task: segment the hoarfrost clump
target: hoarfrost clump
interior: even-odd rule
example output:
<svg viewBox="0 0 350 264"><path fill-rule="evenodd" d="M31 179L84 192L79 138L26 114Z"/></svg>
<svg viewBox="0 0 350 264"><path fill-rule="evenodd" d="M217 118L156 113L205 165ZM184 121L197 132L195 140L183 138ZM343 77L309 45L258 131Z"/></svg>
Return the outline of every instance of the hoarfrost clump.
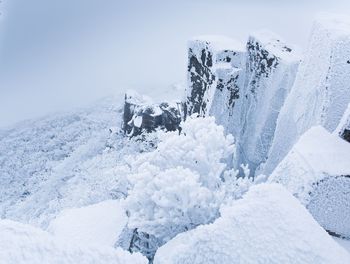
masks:
<svg viewBox="0 0 350 264"><path fill-rule="evenodd" d="M233 169L224 171L223 178L224 182L222 186L223 191L225 194L226 201L230 201L242 198L243 194L244 194L254 185L259 184L264 182L268 179L265 175L261 174L255 177L250 177L250 170L248 164L240 164L244 174L242 177L239 177L239 170L235 170Z"/></svg>
<svg viewBox="0 0 350 264"><path fill-rule="evenodd" d="M225 160L231 159L235 149L234 140L231 135L225 136L224 127L216 125L214 117L190 118L182 124L182 133L176 132L158 133L159 142L157 149L151 152L141 154L130 162L132 172L128 177L131 187L124 204L126 210L129 217L128 228L149 234L157 238L160 244L163 244L179 233L193 228L199 225L211 222L218 217L220 206L224 198L224 193L222 187L223 173L226 168Z"/></svg>

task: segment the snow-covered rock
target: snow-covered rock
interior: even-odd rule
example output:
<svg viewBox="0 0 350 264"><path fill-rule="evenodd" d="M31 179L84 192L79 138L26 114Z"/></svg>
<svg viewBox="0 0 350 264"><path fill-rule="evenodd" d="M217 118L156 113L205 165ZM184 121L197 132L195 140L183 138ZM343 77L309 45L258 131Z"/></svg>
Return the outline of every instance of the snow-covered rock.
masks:
<svg viewBox="0 0 350 264"><path fill-rule="evenodd" d="M127 217L124 210L120 205L120 200L107 200L102 202L84 207L65 209L60 212L50 223L48 230L51 233L57 238L81 245L104 246L113 247L118 239L119 236L127 221Z"/></svg>
<svg viewBox="0 0 350 264"><path fill-rule="evenodd" d="M238 150L235 167L239 168L240 163L249 163L252 173L261 162L266 160L268 151L274 134L276 120L280 109L293 83L300 57L278 37L271 33L264 31L250 37L245 47L228 38L209 36L203 36L192 40L189 44L188 86L185 106L185 116L195 113L201 116L210 115L215 117L217 123L224 126L227 133L231 133L236 139Z"/></svg>
<svg viewBox="0 0 350 264"><path fill-rule="evenodd" d="M254 187L241 199L236 201L230 206L225 206L221 211L221 217L212 224L201 226L191 231L178 235L158 250L154 260L154 264L175 264L218 263L222 264L235 263L317 263L321 264L336 263L342 264L350 262L350 255L331 238L317 223L303 206L286 190L278 184L262 184Z"/></svg>
<svg viewBox="0 0 350 264"><path fill-rule="evenodd" d="M268 176L288 152L303 133L311 127L315 125L321 125L331 132L335 130L345 111L350 101L350 19L330 15L321 17L314 23L308 47L304 58L299 67L296 79L294 85L278 118L275 135L272 146L269 153L269 157L262 171Z"/></svg>
<svg viewBox="0 0 350 264"><path fill-rule="evenodd" d="M208 115L212 105L214 97L224 97L220 100L229 108L233 108L235 100L239 98L238 73L237 69L243 68L245 56L245 51L243 46L232 39L221 36L202 36L190 40L188 46L188 86L186 90L185 117L196 113L201 116ZM224 95L217 94L218 90Z"/></svg>
<svg viewBox="0 0 350 264"><path fill-rule="evenodd" d="M165 102L159 104L155 104L150 100L146 101L144 96L139 95L135 92L130 91L125 94L125 98L123 120L123 126L124 132L130 136L135 136L139 135L144 131L149 132L153 132L158 128L162 128L168 131L173 131L178 130L181 120L181 103L174 102L170 104Z"/></svg>
<svg viewBox="0 0 350 264"><path fill-rule="evenodd" d="M345 111L343 116L337 128L334 133L338 135L345 140L349 142L350 142L350 102L349 104L346 111Z"/></svg>
<svg viewBox="0 0 350 264"><path fill-rule="evenodd" d="M296 197L301 201L320 224L331 233L350 238L350 197L349 193L350 187L350 144L319 126L312 128L305 133L281 162L273 172L267 181L281 183Z"/></svg>
<svg viewBox="0 0 350 264"><path fill-rule="evenodd" d="M267 155L273 139L278 115L283 104L293 84L300 59L298 53L288 45L278 36L270 32L264 31L256 33L249 37L247 44L247 63L244 90L242 97L242 102L243 108L241 114L242 118L241 129L241 135L238 141L239 154L237 158L238 164L243 163L248 164L252 173L254 173L256 167L267 159ZM234 126L237 124L229 124Z"/></svg>
<svg viewBox="0 0 350 264"><path fill-rule="evenodd" d="M127 263L144 264L148 263L147 259L137 253L132 255L128 252L122 250L104 246L96 247L88 247L75 244L68 240L61 240L40 229L31 226L8 220L0 220L0 262L8 264L35 264L39 263L62 264L69 263L73 264L80 263L90 263L123 264Z"/></svg>

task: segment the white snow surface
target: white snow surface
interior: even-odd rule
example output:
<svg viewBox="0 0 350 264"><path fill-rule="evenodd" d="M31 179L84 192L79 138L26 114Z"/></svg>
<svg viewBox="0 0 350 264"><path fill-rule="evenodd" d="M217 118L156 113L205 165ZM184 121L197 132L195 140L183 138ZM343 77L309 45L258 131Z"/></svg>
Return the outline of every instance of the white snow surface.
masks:
<svg viewBox="0 0 350 264"><path fill-rule="evenodd" d="M269 182L276 182L283 185L308 208L310 212L319 223L326 229L336 234L350 238L350 198L349 194L350 184L350 144L336 135L330 133L322 127L318 126L312 128L305 133L281 162L268 179Z"/></svg>
<svg viewBox="0 0 350 264"><path fill-rule="evenodd" d="M36 264L41 263L60 264L73 263L71 264L81 263L118 264L132 263L135 264L144 264L148 263L146 258L137 253L132 255L128 252L110 247L102 246L96 247L73 244L69 239L63 240L59 239L40 229L34 227L9 220L0 220L0 262L5 264Z"/></svg>
<svg viewBox="0 0 350 264"><path fill-rule="evenodd" d="M309 194L312 190L312 185L328 176L350 175L350 144L338 137L330 133L321 126L316 126L308 130L300 139L268 178L268 182L277 182L282 184L293 194L297 196L304 206L309 203Z"/></svg>
<svg viewBox="0 0 350 264"><path fill-rule="evenodd" d="M142 148L142 144L124 137L121 127L123 96L102 100L86 108L66 113L57 114L19 124L1 134L0 141L0 217L27 223L46 228L51 220L63 209L67 208L80 207L111 199L116 199L125 197L128 185L126 175L129 169L124 157L138 153Z"/></svg>
<svg viewBox="0 0 350 264"><path fill-rule="evenodd" d="M154 264L181 264L212 263L228 264L235 263L313 263L324 264L329 263L338 264L349 263L350 259L349 253L335 242L317 223L303 206L281 186L276 184L262 184L251 188L243 198L232 203L232 205L223 207L221 211L221 217L212 224L201 226L191 231L180 234L159 249L156 254Z"/></svg>
<svg viewBox="0 0 350 264"><path fill-rule="evenodd" d="M268 156L268 160L261 171L267 175L269 175L277 165L285 156L303 133L313 126L318 125L324 126L328 131L333 132L338 125L350 101L350 26L349 19L340 17L336 18L332 16L323 16L314 23L307 50L303 59L299 67L294 85L283 106L278 118L274 140Z"/></svg>
<svg viewBox="0 0 350 264"><path fill-rule="evenodd" d="M113 247L118 239L121 232L127 222L127 217L124 210L120 205L120 200L106 200L106 201L80 208L63 209L56 218L51 221L48 230L51 233L57 238L74 243L78 245L105 246Z"/></svg>

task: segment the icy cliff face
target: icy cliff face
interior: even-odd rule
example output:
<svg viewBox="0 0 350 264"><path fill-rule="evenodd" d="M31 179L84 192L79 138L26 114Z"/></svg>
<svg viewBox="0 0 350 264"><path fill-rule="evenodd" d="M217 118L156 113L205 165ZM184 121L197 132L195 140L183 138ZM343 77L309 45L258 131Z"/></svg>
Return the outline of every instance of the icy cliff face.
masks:
<svg viewBox="0 0 350 264"><path fill-rule="evenodd" d="M281 38L270 32L263 31L250 36L247 43L247 51L244 92L242 100L243 109L241 115L242 115L241 134L238 144L240 149L240 156L238 162L245 163L249 163L252 173L258 165L266 160L269 149L271 145L275 130L277 117L294 81L295 76L299 61L299 57L296 52L281 40Z"/></svg>
<svg viewBox="0 0 350 264"><path fill-rule="evenodd" d="M350 184L350 169L349 165L350 149L350 144L337 136L330 133L322 127L318 126L312 128L305 133L281 162L273 172L269 178L268 182L276 182L283 185L306 206L315 219L327 230L334 234L347 237L350 237L350 198L349 194Z"/></svg>
<svg viewBox="0 0 350 264"><path fill-rule="evenodd" d="M195 113L201 116L210 115L215 117L217 123L224 126L227 133L231 133L235 137L238 148L236 156L236 168L241 163L249 163L252 172L261 162L266 160L267 155L274 133L276 120L280 109L293 83L299 59L295 52L275 35L268 32L261 32L248 39L246 48L229 39L210 36L203 36L191 41L189 45L188 87L186 103L186 116Z"/></svg>
<svg viewBox="0 0 350 264"><path fill-rule="evenodd" d="M188 53L188 87L186 92L185 113L185 117L195 113L201 116L208 115L213 102L213 99L217 89L221 91L224 89L225 97L228 96L229 102L228 107L232 106L238 97L239 89L237 82L237 69L240 69L244 63L244 50L242 46L231 39L220 36L204 36L193 39L189 42Z"/></svg>
<svg viewBox="0 0 350 264"><path fill-rule="evenodd" d="M303 133L313 125L321 125L331 132L334 131L342 117L344 112L348 105L350 100L350 22L346 19L341 19L329 17L324 17L315 22L313 28L309 44L304 58L298 70L297 76L293 87L279 115L274 140L270 151L268 160L263 171L269 175L279 162L286 155L293 145Z"/></svg>

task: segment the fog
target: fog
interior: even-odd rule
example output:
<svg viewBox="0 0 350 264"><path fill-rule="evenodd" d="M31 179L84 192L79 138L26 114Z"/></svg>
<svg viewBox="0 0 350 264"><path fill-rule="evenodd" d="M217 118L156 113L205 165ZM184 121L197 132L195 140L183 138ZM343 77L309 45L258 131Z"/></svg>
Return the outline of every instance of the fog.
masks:
<svg viewBox="0 0 350 264"><path fill-rule="evenodd" d="M185 82L187 40L194 36L204 34L224 34L244 42L249 33L261 29L269 29L277 33L287 42L299 46L301 51L305 48L314 16L323 11L340 13L350 15L350 1L346 0L319 1L315 0L280 1L276 0L253 1L215 0L179 0L175 1L159 0L128 0L122 1L114 0L3 0L0 6L0 127L8 126L22 120L85 105L97 99L108 95L119 94L130 88L145 92L163 88L165 94L172 83Z"/></svg>

